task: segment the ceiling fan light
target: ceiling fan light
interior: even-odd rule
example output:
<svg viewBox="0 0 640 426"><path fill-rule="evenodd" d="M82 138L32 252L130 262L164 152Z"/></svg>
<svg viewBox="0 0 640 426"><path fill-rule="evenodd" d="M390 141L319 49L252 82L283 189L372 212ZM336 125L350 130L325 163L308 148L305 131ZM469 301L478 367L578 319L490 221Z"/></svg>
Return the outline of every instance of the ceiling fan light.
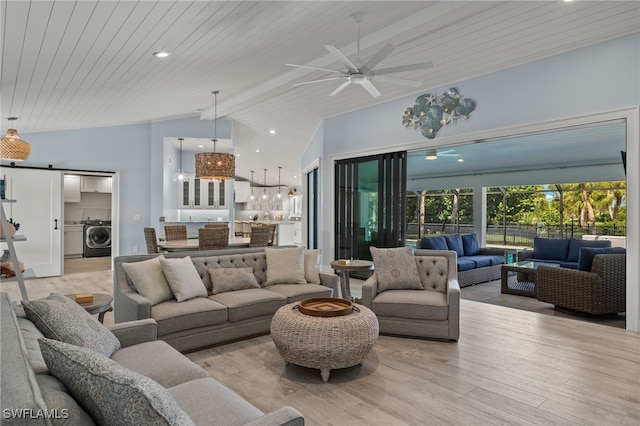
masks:
<svg viewBox="0 0 640 426"><path fill-rule="evenodd" d="M435 160L438 158L437 155L437 150L433 149L429 150L428 149L425 158L427 160Z"/></svg>

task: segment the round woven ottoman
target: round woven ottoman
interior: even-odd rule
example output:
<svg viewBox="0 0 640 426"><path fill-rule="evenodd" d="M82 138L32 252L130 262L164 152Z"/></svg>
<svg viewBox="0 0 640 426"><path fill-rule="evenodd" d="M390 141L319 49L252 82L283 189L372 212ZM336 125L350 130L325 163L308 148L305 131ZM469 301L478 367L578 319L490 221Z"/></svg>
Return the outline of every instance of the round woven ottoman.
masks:
<svg viewBox="0 0 640 426"><path fill-rule="evenodd" d="M354 310L348 315L332 317L321 317L305 315L297 310L297 303L292 303L279 308L274 315L271 324L271 336L281 356L289 363L305 367L320 369L322 380L328 381L331 369L345 368L361 364L377 340L379 332L377 317L370 309L360 305L354 306Z"/></svg>

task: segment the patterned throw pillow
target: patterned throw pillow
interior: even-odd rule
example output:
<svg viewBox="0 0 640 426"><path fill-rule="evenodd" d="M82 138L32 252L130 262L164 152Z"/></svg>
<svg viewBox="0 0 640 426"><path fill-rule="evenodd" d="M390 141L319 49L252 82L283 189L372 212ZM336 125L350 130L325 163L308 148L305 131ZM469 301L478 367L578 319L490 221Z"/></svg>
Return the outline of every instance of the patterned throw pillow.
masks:
<svg viewBox="0 0 640 426"><path fill-rule="evenodd" d="M382 248L370 247L376 274L378 284L377 288L378 292L395 289L424 289L419 274L412 249L410 247L388 248Z"/></svg>
<svg viewBox="0 0 640 426"><path fill-rule="evenodd" d="M100 353L108 357L121 347L120 342L113 333L73 300L61 294L52 293L46 298L27 301L22 302L26 315L46 337L86 348Z"/></svg>
<svg viewBox="0 0 640 426"><path fill-rule="evenodd" d="M168 391L152 379L124 368L112 360L94 351L49 339L39 339L41 351L50 373L63 383L74 397L98 424L111 425L193 425L192 420L180 407Z"/></svg>
<svg viewBox="0 0 640 426"><path fill-rule="evenodd" d="M261 288L253 273L253 268L248 267L246 268L207 268L207 271L211 279L212 285L212 294L216 294L226 292L254 288Z"/></svg>

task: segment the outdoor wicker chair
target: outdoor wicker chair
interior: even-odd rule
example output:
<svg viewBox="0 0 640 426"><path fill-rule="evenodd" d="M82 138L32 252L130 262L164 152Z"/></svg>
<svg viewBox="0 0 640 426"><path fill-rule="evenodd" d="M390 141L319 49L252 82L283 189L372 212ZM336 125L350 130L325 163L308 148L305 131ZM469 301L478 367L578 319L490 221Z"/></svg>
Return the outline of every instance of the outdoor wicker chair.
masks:
<svg viewBox="0 0 640 426"><path fill-rule="evenodd" d="M209 250L226 249L229 245L229 228L226 226L222 227L219 226L215 227L205 227L199 229L199 250Z"/></svg>
<svg viewBox="0 0 640 426"><path fill-rule="evenodd" d="M268 246L270 230L266 227L258 226L254 226L252 229L249 243L249 247L264 247Z"/></svg>
<svg viewBox="0 0 640 426"><path fill-rule="evenodd" d="M165 233L165 237L166 241L177 240L187 240L187 229L186 225L165 225L164 227Z"/></svg>
<svg viewBox="0 0 640 426"><path fill-rule="evenodd" d="M145 227L144 232L147 249L148 254L155 254L159 253L158 241L157 238L155 228Z"/></svg>
<svg viewBox="0 0 640 426"><path fill-rule="evenodd" d="M625 312L626 308L626 254L599 254L594 256L591 271L577 270L559 267L540 266L537 271L536 282L537 297L540 301L550 303L558 307L595 315Z"/></svg>

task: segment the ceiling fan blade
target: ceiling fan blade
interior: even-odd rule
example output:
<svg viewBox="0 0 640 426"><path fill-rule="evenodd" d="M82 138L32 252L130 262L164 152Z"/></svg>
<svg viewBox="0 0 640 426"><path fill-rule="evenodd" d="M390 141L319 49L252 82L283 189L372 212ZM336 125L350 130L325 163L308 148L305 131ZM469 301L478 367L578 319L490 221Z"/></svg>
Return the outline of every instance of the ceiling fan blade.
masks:
<svg viewBox="0 0 640 426"><path fill-rule="evenodd" d="M381 96L381 94L375 86L368 80L366 79L359 83L373 98Z"/></svg>
<svg viewBox="0 0 640 426"><path fill-rule="evenodd" d="M325 48L337 59L344 65L348 68L348 70L355 73L359 72L358 68L347 58L335 47L330 45L324 45Z"/></svg>
<svg viewBox="0 0 640 426"><path fill-rule="evenodd" d="M407 65L403 65L394 67L390 67L376 70L375 73L377 75L388 74L406 71L426 69L433 67L432 61L427 63L420 63Z"/></svg>
<svg viewBox="0 0 640 426"><path fill-rule="evenodd" d="M342 71L333 70L324 68L310 66L302 65L290 64L286 64L286 66L296 67L301 68L316 70L328 72L339 73Z"/></svg>
<svg viewBox="0 0 640 426"><path fill-rule="evenodd" d="M383 47L375 54L370 58L367 61L361 68L363 68L367 70L371 70L377 65L385 58L395 49L395 45L389 43Z"/></svg>
<svg viewBox="0 0 640 426"><path fill-rule="evenodd" d="M340 92L350 84L350 81L348 80L343 83L328 96L333 96L339 93Z"/></svg>
<svg viewBox="0 0 640 426"><path fill-rule="evenodd" d="M422 82L411 80L393 77L385 76L380 76L374 75L373 80L378 81L396 84L408 86L413 87L418 87L422 85Z"/></svg>
<svg viewBox="0 0 640 426"><path fill-rule="evenodd" d="M344 78L345 77L334 77L330 78L315 80L308 81L294 84L293 86L298 86L316 83L328 81L337 80Z"/></svg>

